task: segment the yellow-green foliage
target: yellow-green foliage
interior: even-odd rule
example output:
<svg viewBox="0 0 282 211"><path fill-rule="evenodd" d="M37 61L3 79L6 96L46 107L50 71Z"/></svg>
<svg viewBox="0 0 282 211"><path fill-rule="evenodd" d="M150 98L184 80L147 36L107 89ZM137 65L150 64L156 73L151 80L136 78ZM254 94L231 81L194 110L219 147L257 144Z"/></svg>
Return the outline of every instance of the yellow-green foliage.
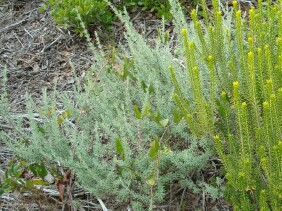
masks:
<svg viewBox="0 0 282 211"><path fill-rule="evenodd" d="M108 5L105 0L45 0L40 9L40 11L45 11L46 9L50 9L53 18L55 22L61 26L72 29L77 32L83 34L83 29L82 29L78 15L79 14L86 27L90 25L96 25L101 26L106 29L111 27L113 22L116 18L114 13L110 9ZM135 11L139 8L143 11L148 11L152 13L156 13L158 17L168 19L172 17L170 10L170 3L166 0L124 0L120 1L112 0L107 0L112 4L121 9L125 7L129 10ZM194 5L198 5L198 0L193 0L189 1ZM182 0L181 2L186 2Z"/></svg>
<svg viewBox="0 0 282 211"><path fill-rule="evenodd" d="M114 19L114 16L110 10L106 2L102 0L82 0L84 1L78 0L46 0L43 4L40 10L44 11L48 8L50 8L51 12L53 18L56 23L67 28L71 28L80 33L83 34L83 30L81 27L80 21L78 18L78 14L80 15L83 22L87 27L91 24L97 25L98 24L104 24L104 26L108 26Z"/></svg>
<svg viewBox="0 0 282 211"><path fill-rule="evenodd" d="M233 17L231 23L235 26L231 29L225 25L226 19L220 9L218 2L213 0L213 17L211 22L204 9L205 26L198 20L195 11L192 12L193 25L199 39L199 46L190 40L186 29L182 30L187 73L193 96L192 100L187 100L184 96L185 90L181 89L172 67L170 69L172 80L175 86L174 100L183 118L193 134L197 137L201 136L214 137L216 149L223 163L227 180L226 195L236 210L282 210L282 204L282 87L282 14L282 4L280 0L274 4L258 1L258 9L252 8L247 12L247 18L242 18L243 11L238 10L238 2L233 2ZM208 78L200 77L205 68L209 70ZM204 88L208 84L209 93L207 95Z"/></svg>

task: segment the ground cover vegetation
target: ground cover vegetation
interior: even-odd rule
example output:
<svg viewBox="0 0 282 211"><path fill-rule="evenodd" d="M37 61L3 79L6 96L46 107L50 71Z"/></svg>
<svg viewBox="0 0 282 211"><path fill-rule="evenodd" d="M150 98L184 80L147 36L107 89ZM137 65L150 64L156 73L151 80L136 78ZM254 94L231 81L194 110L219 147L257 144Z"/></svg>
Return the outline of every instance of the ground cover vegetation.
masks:
<svg viewBox="0 0 282 211"><path fill-rule="evenodd" d="M178 40L176 49L173 38L162 27L153 47L147 44L146 40L135 30L126 11L122 12L112 8L118 18L124 23L127 46L121 45L119 54L114 52L109 58L99 45L94 47L87 32L87 26L77 7L75 16L93 53L94 62L84 81L76 80L73 94L54 92L50 95L43 89L42 105L36 105L29 95L27 106L29 113L28 121L10 116L7 104L7 94L1 94L1 106L0 115L6 118L15 128L15 136L1 132L1 137L17 156L37 165L27 165L44 183L45 172L57 163L70 171L69 176L75 178L79 185L101 199L110 198L120 205L125 204L135 210L153 209L155 205L161 204L172 185L198 193L204 189L216 200L223 195L235 210L280 210L282 205L282 74L282 2L263 2L259 0L256 8L252 8L244 14L240 9L238 3L233 1L233 7L226 7L213 0L213 9L211 14L203 0L201 14L203 18L199 18L196 10L191 11L191 24L187 22L178 2L170 0L170 7L174 22L175 30L174 38ZM214 182L204 183L196 179L200 171L208 170L210 160L217 155L223 164L222 175L226 180L225 188L216 187ZM21 126L28 123L30 130L25 132ZM6 176L13 175L17 178L17 171L9 171ZM41 121L34 118L34 112L39 113ZM185 211L185 202L180 205Z"/></svg>
<svg viewBox="0 0 282 211"><path fill-rule="evenodd" d="M50 9L54 20L58 24L67 28L71 28L82 35L83 34L83 30L80 23L81 20L88 29L89 25L103 26L104 30L112 28L112 23L116 18L115 14L111 12L107 3L103 0L86 0L82 1L76 0L64 0L60 1L52 0L47 0L42 6L41 11L45 11L46 9ZM130 11L135 11L140 8L143 11L149 11L151 14L154 13L160 18L164 17L166 20L172 17L172 15L170 12L170 6L169 1L163 0L157 0L153 1L149 0L126 0L118 1L112 0L111 3L116 7L120 9L126 8ZM180 1L185 5L197 5L197 0L193 0L189 1L185 0ZM79 21L77 17L77 13L79 13L81 17Z"/></svg>

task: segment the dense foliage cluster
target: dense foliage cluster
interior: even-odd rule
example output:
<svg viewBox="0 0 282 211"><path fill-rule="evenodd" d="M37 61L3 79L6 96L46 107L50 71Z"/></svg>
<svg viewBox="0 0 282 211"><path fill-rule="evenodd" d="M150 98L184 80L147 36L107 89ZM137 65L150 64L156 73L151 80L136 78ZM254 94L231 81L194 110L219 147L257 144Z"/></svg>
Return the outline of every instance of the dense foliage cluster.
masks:
<svg viewBox="0 0 282 211"><path fill-rule="evenodd" d="M86 27L88 27L91 25L102 25L106 29L111 27L113 22L116 18L115 14L111 11L109 6L105 0L59 0L61 1L53 0L46 0L41 7L41 11L44 11L49 8L51 11L52 16L55 22L64 27L73 29L74 30L82 35L83 31L80 22L77 17L77 13L81 15L81 19ZM148 11L152 14L156 14L158 17L167 19L172 17L172 14L170 12L170 6L169 1L165 0L123 0L119 1L113 0L108 1L119 9L127 8L127 10L134 11L140 8L143 11ZM197 0L185 1L187 0L180 0L185 5L195 5L197 2Z"/></svg>
<svg viewBox="0 0 282 211"><path fill-rule="evenodd" d="M174 100L182 117L193 134L198 137L214 137L217 152L222 161L226 171L226 197L230 199L235 210L279 210L281 206L281 199L282 185L281 174L282 170L281 166L282 156L281 152L282 124L281 112L282 106L281 35L281 25L282 21L281 10L281 3L274 5L268 4L264 7L262 1L258 1L258 9L252 8L248 11L248 19L242 19L242 13L238 8L237 2L233 2L234 19L232 28L226 27L222 18L222 13L216 1L213 1L214 10L214 17L213 26L209 25L203 32L200 27L200 23L197 19L194 11L191 15L194 27L200 41L200 46L191 40L186 29L182 30L187 73L191 88L193 99L188 101L183 95L184 91L180 87L172 66L170 70L175 86ZM208 73L206 78L201 75L205 69ZM205 94L206 87L210 91Z"/></svg>

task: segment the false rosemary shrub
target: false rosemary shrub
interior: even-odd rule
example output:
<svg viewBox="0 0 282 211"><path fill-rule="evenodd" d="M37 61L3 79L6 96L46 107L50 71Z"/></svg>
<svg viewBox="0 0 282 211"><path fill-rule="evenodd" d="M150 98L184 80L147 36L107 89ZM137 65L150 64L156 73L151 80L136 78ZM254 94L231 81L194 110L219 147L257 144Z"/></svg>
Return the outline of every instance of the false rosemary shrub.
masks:
<svg viewBox="0 0 282 211"><path fill-rule="evenodd" d="M213 5L214 18L210 20L204 8L205 26L198 20L195 11L191 12L194 28L198 35L200 43L198 44L190 37L189 30L184 28L181 32L183 37L184 50L183 54L186 61L186 70L193 98L188 100L183 94L189 90L181 88L174 72L174 67L170 67L171 76L175 87L174 99L180 114L193 134L197 137L214 137L217 152L222 160L226 173L227 182L226 187L226 196L231 202L235 210L280 210L282 206L282 165L282 112L282 59L281 49L282 37L282 5L281 0L275 4L258 2L258 9L251 8L248 12L248 18L242 18L242 11L238 10L237 2L233 2L233 17L230 23L235 26L231 27L225 24L227 19L220 10L218 2L214 0Z"/></svg>
<svg viewBox="0 0 282 211"><path fill-rule="evenodd" d="M11 120L17 133L13 136L1 132L1 138L14 150L16 155L32 162L57 163L72 170L76 176L79 185L96 196L105 199L110 198L118 204L129 204L134 210L151 209L153 204L160 203L169 191L170 186L175 184L194 192L201 191L203 184L195 179L198 171L206 168L207 162L212 155L207 138L200 139L190 136L184 123L179 122L178 116L174 109L174 105L172 97L173 87L168 67L173 64L175 73L183 86L188 85L186 79L183 75L183 69L181 61L172 54L172 43L164 29L154 46L149 46L141 35L136 32L130 22L128 14L115 11L117 15L125 24L128 47L121 46L124 56L118 55L113 55L110 63L106 59L105 53L101 50L94 47L86 33L86 37L92 49L95 62L82 82L78 77L72 93L59 93L55 91L51 94L43 91L41 106L35 104L30 97L27 97L28 121L29 131L22 129L24 119L13 120L7 111L0 114ZM181 21L175 12L176 27L180 28ZM41 118L34 118L34 112L39 114ZM85 29L84 21L80 26ZM78 12L78 19L83 19ZM186 93L188 98L193 97ZM9 108L5 104L3 108Z"/></svg>
<svg viewBox="0 0 282 211"><path fill-rule="evenodd" d="M255 122L250 110L248 110L253 108L247 104L255 102L244 102L240 99L239 82L234 82L234 110L236 113L236 118L238 134L228 134L229 137L215 136L216 147L225 166L226 172L226 177L228 181L227 186L227 194L233 205L235 210L251 210L255 209L266 210L280 210L282 205L281 200L281 190L282 192L281 179L282 144L281 137L281 113L277 113L282 109L282 89L280 88L275 94L271 91L265 102L252 109L262 110L259 126L255 125L259 122ZM229 149L229 153L225 153L224 144ZM220 142L221 138L225 143ZM229 107L225 110L231 110ZM226 97L223 93L223 98Z"/></svg>

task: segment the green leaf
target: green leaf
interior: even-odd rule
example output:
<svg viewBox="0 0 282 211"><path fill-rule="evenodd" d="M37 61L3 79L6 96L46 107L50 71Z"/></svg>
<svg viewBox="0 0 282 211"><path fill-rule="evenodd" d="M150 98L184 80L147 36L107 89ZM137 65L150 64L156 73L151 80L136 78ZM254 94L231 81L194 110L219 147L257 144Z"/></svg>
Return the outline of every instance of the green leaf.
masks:
<svg viewBox="0 0 282 211"><path fill-rule="evenodd" d="M154 186L156 181L155 182L155 178L154 173L147 181L146 179L146 183L151 186Z"/></svg>
<svg viewBox="0 0 282 211"><path fill-rule="evenodd" d="M168 119L164 119L160 121L159 120L160 125L164 127L168 124L169 120Z"/></svg>
<svg viewBox="0 0 282 211"><path fill-rule="evenodd" d="M162 117L160 112L158 109L157 114L154 119L156 122L160 122L162 119Z"/></svg>
<svg viewBox="0 0 282 211"><path fill-rule="evenodd" d="M30 189L34 188L34 186L33 181L27 180L25 182L25 186Z"/></svg>
<svg viewBox="0 0 282 211"><path fill-rule="evenodd" d="M27 165L26 161L23 160L19 162L19 164L21 167L25 167Z"/></svg>
<svg viewBox="0 0 282 211"><path fill-rule="evenodd" d="M137 78L133 76L133 75L130 71L126 70L125 71L125 76L127 77L128 76L134 81L138 80L137 79Z"/></svg>
<svg viewBox="0 0 282 211"><path fill-rule="evenodd" d="M164 43L168 43L169 39L169 32L165 32L164 35Z"/></svg>
<svg viewBox="0 0 282 211"><path fill-rule="evenodd" d="M142 117L141 113L137 105L134 105L134 107L135 115L137 119L141 119Z"/></svg>
<svg viewBox="0 0 282 211"><path fill-rule="evenodd" d="M40 165L37 166L36 170L39 176L43 179L44 179L45 175L46 177L48 173L45 167L43 162L41 162Z"/></svg>
<svg viewBox="0 0 282 211"><path fill-rule="evenodd" d="M2 189L0 189L0 197L4 192L4 190Z"/></svg>
<svg viewBox="0 0 282 211"><path fill-rule="evenodd" d="M150 85L149 88L149 94L152 94L154 91L154 89L152 85Z"/></svg>
<svg viewBox="0 0 282 211"><path fill-rule="evenodd" d="M122 160L126 159L125 158L124 147L123 149L122 143L120 139L116 139L116 152L120 155Z"/></svg>
<svg viewBox="0 0 282 211"><path fill-rule="evenodd" d="M141 82L141 86L144 92L146 93L148 89L149 94L152 94L154 91L154 89L152 85L149 85L149 88L144 81L143 79Z"/></svg>
<svg viewBox="0 0 282 211"><path fill-rule="evenodd" d="M32 181L33 185L48 185L50 184L46 181L44 181L40 179L33 179Z"/></svg>
<svg viewBox="0 0 282 211"><path fill-rule="evenodd" d="M61 115L64 119L69 118L70 118L71 114L70 110L67 110L63 111Z"/></svg>
<svg viewBox="0 0 282 211"><path fill-rule="evenodd" d="M65 119L70 118L71 114L72 113L68 110L64 110L66 111L63 111L61 115L58 117L57 124L60 125L62 124Z"/></svg>
<svg viewBox="0 0 282 211"><path fill-rule="evenodd" d="M33 174L35 176L37 176L36 166L35 165L31 165L30 164L29 169Z"/></svg>
<svg viewBox="0 0 282 211"><path fill-rule="evenodd" d="M59 115L57 122L58 125L61 125L63 123L64 119L60 116Z"/></svg>
<svg viewBox="0 0 282 211"><path fill-rule="evenodd" d="M173 115L173 122L175 123L179 123L181 119L181 117L180 113L177 108L174 108Z"/></svg>
<svg viewBox="0 0 282 211"><path fill-rule="evenodd" d="M151 144L151 146L150 150L149 155L150 160L152 160L158 157L158 152L160 148L159 141L158 142L158 137L156 136L154 140Z"/></svg>
<svg viewBox="0 0 282 211"><path fill-rule="evenodd" d="M46 134L46 133L43 127L40 126L40 124L37 124L37 127L38 131L44 135Z"/></svg>
<svg viewBox="0 0 282 211"><path fill-rule="evenodd" d="M145 82L144 81L143 79L141 82L141 86L144 92L146 93L147 86Z"/></svg>
<svg viewBox="0 0 282 211"><path fill-rule="evenodd" d="M151 105L149 101L147 101L142 111L142 117L148 116L150 113L150 111Z"/></svg>
<svg viewBox="0 0 282 211"><path fill-rule="evenodd" d="M19 175L21 175L23 170L22 169L18 164L14 165L13 163L11 167L11 172L12 176L17 177L17 178L21 176Z"/></svg>

